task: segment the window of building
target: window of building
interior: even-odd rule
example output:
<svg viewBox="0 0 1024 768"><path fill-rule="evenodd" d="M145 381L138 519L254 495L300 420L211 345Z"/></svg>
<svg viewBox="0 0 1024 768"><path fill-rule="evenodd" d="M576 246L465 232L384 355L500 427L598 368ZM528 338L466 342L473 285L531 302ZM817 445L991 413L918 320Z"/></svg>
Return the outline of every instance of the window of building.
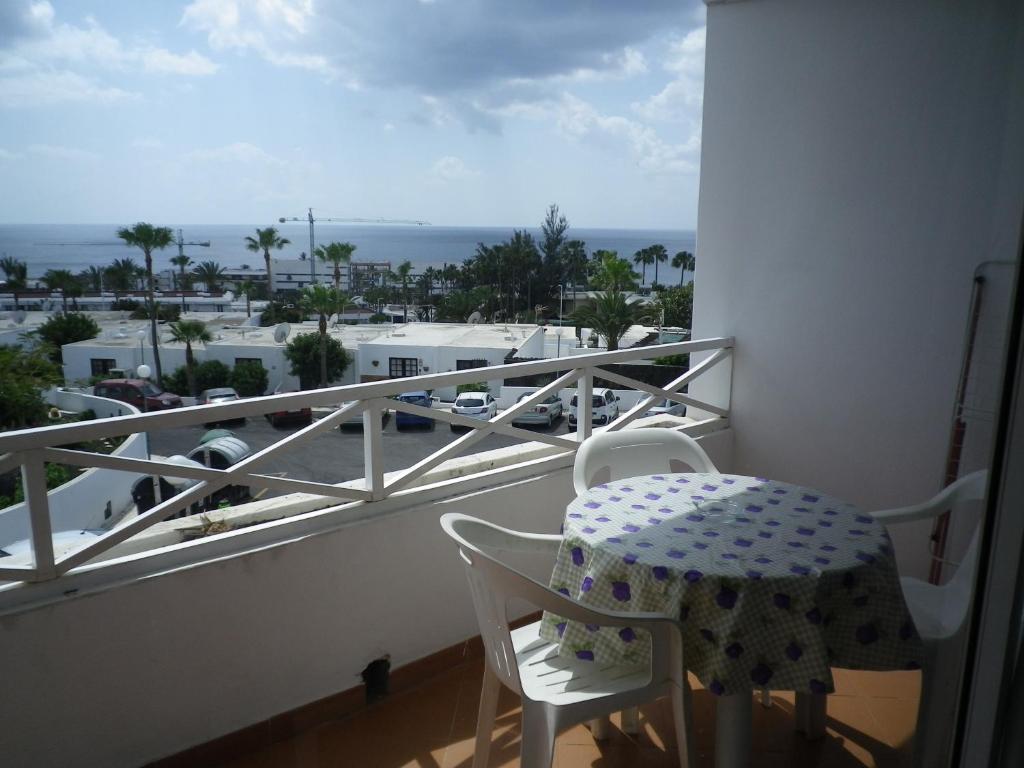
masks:
<svg viewBox="0 0 1024 768"><path fill-rule="evenodd" d="M109 371L117 365L116 360L110 359L92 358L90 361L91 375L96 376L105 375L109 373Z"/></svg>
<svg viewBox="0 0 1024 768"><path fill-rule="evenodd" d="M389 360L389 373L390 377L394 378L414 376L418 375L418 358L399 358L391 357Z"/></svg>
<svg viewBox="0 0 1024 768"><path fill-rule="evenodd" d="M487 367L489 364L487 360L483 359L471 359L467 360L456 360L456 370L458 371L477 368Z"/></svg>

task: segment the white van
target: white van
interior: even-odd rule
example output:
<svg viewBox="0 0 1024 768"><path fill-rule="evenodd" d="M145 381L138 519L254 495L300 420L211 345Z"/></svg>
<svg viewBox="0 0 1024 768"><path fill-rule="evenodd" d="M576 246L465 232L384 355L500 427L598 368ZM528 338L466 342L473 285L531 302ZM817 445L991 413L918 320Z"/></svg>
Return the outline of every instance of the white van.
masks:
<svg viewBox="0 0 1024 768"><path fill-rule="evenodd" d="M619 399L611 389L603 388L595 388L592 392L592 424L599 425L607 424L614 420L619 414ZM578 396L574 394L570 402L568 422L568 430L573 431L577 426Z"/></svg>

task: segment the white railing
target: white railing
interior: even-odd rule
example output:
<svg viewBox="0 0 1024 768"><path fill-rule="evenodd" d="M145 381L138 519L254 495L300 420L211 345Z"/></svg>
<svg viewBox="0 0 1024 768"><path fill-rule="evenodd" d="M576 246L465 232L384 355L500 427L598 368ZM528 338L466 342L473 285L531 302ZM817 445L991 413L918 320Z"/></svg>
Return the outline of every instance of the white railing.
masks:
<svg viewBox="0 0 1024 768"><path fill-rule="evenodd" d="M407 487L442 462L457 455L493 433L546 444L572 452L591 434L593 379L599 378L647 393L639 402L604 428L618 431L645 413L657 400L667 398L724 420L729 416L729 385L722 387L726 401L723 405L704 402L678 390L732 356L733 338L712 339L519 363L269 396L215 405L201 406L11 432L0 435L0 475L20 467L29 511L34 565L0 567L0 581L42 581L54 579L227 485L238 484L285 491L310 493L357 503L374 503ZM47 462L193 479L200 482L59 558L55 557L44 467ZM71 450L59 446L88 440L195 425L304 408L336 406L347 403L325 417L289 435L226 469L194 468L141 459ZM255 471L260 465L342 424L356 414L362 413L365 467L364 488L285 478ZM390 399L399 393L470 384L481 381L552 373L560 375L528 397L487 421ZM416 414L473 430L384 482L381 411L385 408ZM576 383L579 398L576 439L513 427L511 421L549 395ZM667 385L661 388L606 370L603 366L665 356L705 352L712 353Z"/></svg>

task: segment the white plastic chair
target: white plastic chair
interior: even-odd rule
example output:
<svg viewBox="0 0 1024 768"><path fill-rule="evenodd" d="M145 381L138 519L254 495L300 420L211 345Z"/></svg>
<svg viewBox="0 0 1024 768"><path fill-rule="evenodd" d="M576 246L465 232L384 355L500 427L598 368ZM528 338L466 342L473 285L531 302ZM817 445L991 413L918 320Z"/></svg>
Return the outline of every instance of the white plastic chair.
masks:
<svg viewBox="0 0 1024 768"><path fill-rule="evenodd" d="M594 485L624 478L658 473L683 471L684 465L696 472L718 472L705 450L692 437L668 428L637 428L611 432L596 433L584 441L578 450L574 463L573 480L576 493L581 494Z"/></svg>
<svg viewBox="0 0 1024 768"><path fill-rule="evenodd" d="M939 765L947 752L947 739L939 735L949 733L955 711L963 649L978 554L978 531L976 527L964 556L952 578L944 585L938 586L910 577L901 577L901 585L906 603L916 628L924 643L925 656L922 675L922 686L915 737L914 763L921 766ZM928 501L918 505L874 512L871 516L887 525L932 518L948 510L955 511L970 503L984 501L987 484L987 471L982 470L959 479Z"/></svg>
<svg viewBox="0 0 1024 768"><path fill-rule="evenodd" d="M688 768L692 755L690 692L683 663L681 634L677 622L661 614L598 611L585 607L508 566L488 552L527 552L557 554L562 536L520 533L463 514L449 513L440 518L443 529L457 543L460 556L464 562L485 650L486 661L478 718L473 768L486 768L500 688L502 683L522 697L521 765L525 768L549 768L557 734L570 726L666 695L670 695L681 767ZM559 656L557 646L539 637L540 621L510 631L506 605L511 598L522 599L536 607L577 622L646 630L652 638L652 655L649 665L603 665Z"/></svg>

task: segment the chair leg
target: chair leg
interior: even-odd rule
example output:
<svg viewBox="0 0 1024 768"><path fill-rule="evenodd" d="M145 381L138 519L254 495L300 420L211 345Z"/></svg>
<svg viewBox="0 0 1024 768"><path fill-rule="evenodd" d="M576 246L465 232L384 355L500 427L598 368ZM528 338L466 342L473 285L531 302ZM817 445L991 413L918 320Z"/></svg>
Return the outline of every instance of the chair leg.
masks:
<svg viewBox="0 0 1024 768"><path fill-rule="evenodd" d="M550 711L547 705L531 701L523 697L520 764L521 768L550 768L552 761L557 729L555 722L556 713Z"/></svg>
<svg viewBox="0 0 1024 768"><path fill-rule="evenodd" d="M671 686L670 697L680 768L696 768L694 746L691 689L684 677L684 684L682 688L675 684Z"/></svg>
<svg viewBox="0 0 1024 768"><path fill-rule="evenodd" d="M797 691L795 698L795 707L796 727L805 734L807 738L812 740L824 738L826 729L825 723L826 719L827 698L825 694L817 694Z"/></svg>
<svg viewBox="0 0 1024 768"><path fill-rule="evenodd" d="M607 714L593 719L588 722L593 738L598 741L607 740L610 736L610 720Z"/></svg>
<svg viewBox="0 0 1024 768"><path fill-rule="evenodd" d="M500 680L486 664L485 666L478 714L474 756L472 768L486 768L489 756L490 746L492 736L501 684Z"/></svg>
<svg viewBox="0 0 1024 768"><path fill-rule="evenodd" d="M715 736L716 766L723 768L745 768L750 765L752 724L752 697L748 692L720 696L716 697L716 731Z"/></svg>
<svg viewBox="0 0 1024 768"><path fill-rule="evenodd" d="M768 708L772 706L773 702L770 690L766 689L762 689L760 696L760 700L763 707Z"/></svg>
<svg viewBox="0 0 1024 768"><path fill-rule="evenodd" d="M621 718L622 731L627 734L632 735L638 734L640 730L639 719L639 707L635 706L622 710L620 714Z"/></svg>

